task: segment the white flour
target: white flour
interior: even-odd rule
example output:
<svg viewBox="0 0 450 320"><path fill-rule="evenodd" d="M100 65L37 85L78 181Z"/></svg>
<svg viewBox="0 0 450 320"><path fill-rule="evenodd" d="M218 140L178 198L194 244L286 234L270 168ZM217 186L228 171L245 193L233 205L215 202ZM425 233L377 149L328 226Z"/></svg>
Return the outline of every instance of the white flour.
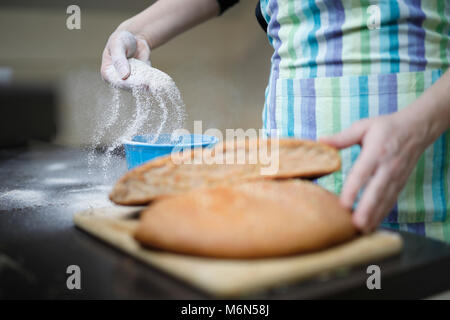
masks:
<svg viewBox="0 0 450 320"><path fill-rule="evenodd" d="M117 120L119 116L120 104L120 91L117 89L112 89L112 96L111 105L105 107L105 110L109 110L107 111L103 118L97 118L95 125L95 129L94 134L92 138L92 148L88 155L88 171L90 175L92 172L92 167L96 158L95 153L95 149L99 147L101 144L102 139L105 135L108 129L114 125Z"/></svg>
<svg viewBox="0 0 450 320"><path fill-rule="evenodd" d="M5 208L10 208L21 209L34 207L38 207L48 205L48 202L45 197L44 193L38 190L33 190L18 189L12 190L7 192L0 195L0 201Z"/></svg>
<svg viewBox="0 0 450 320"><path fill-rule="evenodd" d="M54 196L49 196L43 191L35 189L16 189L0 194L0 202L3 210L12 210L33 209L50 206L55 207L67 207L65 206L78 207L84 209L91 207L98 207L109 206L110 202L106 194L111 190L111 185L98 185L100 186L86 187L75 189L70 189L58 192L64 193L64 197ZM45 179L43 184L56 186L60 187L70 185L70 182L75 182L67 179Z"/></svg>
<svg viewBox="0 0 450 320"><path fill-rule="evenodd" d="M107 173L111 160L111 154L117 147L121 146L124 140L131 140L135 135L142 134L154 134L154 142L162 132L171 132L176 129L182 128L185 120L185 108L179 91L175 83L171 77L159 70L142 61L133 58L129 60L131 71L130 75L126 80L122 80L116 72L113 66L107 71L109 79L112 84L112 97L111 106L105 109L105 116L99 119L96 124L96 129L92 141L92 150L89 154L88 159L89 166L90 168L95 160L95 150L101 146L101 142L110 129L116 126L125 128L118 138L114 139L106 148L107 156L102 165L105 174ZM118 122L121 106L120 96L121 92L120 88L126 88L130 89L135 103L135 107L132 119L127 119L125 123L121 125ZM147 125L149 119L154 123L151 127Z"/></svg>

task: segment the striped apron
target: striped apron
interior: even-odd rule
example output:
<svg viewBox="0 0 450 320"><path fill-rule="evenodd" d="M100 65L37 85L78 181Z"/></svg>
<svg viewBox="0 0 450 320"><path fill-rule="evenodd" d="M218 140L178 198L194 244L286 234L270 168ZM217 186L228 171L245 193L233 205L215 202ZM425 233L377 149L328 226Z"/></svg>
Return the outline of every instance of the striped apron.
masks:
<svg viewBox="0 0 450 320"><path fill-rule="evenodd" d="M276 131L281 136L314 139L339 132L360 119L392 113L406 107L435 82L447 68L450 54L449 37L450 1L442 0L404 0L400 1L384 0L260 0L261 12L268 25L267 30L268 40L275 50L271 60L271 71L263 114L263 127L268 135ZM400 195L396 205L384 221L384 226L414 232L450 242L449 187L450 132L445 132L422 155ZM332 175L319 179L318 183L333 192L340 194L343 183L360 152L359 145L341 151L342 170Z"/></svg>

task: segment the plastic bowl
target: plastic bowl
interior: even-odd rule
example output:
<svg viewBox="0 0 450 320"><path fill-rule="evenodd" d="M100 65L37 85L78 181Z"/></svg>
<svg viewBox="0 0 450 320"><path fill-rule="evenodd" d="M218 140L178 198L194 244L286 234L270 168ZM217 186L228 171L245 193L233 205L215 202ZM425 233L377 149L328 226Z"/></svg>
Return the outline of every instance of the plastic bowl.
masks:
<svg viewBox="0 0 450 320"><path fill-rule="evenodd" d="M131 169L153 159L170 154L175 147L179 148L180 151L185 148L208 147L212 147L217 143L218 139L213 136L193 134L185 135L180 135L175 141L171 139L172 134L167 133L159 135L156 141L152 142L155 136L151 134L145 135L140 135L133 137L131 141L123 141L128 169Z"/></svg>

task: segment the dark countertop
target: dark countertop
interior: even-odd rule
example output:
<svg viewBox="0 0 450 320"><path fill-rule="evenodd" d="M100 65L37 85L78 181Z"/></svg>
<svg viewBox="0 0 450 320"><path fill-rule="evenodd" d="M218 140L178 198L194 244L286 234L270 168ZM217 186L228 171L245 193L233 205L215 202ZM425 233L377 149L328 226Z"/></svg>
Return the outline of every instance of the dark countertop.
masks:
<svg viewBox="0 0 450 320"><path fill-rule="evenodd" d="M76 228L71 220L74 213L86 208L108 205L107 194L113 182L126 170L124 160L117 156L112 159L106 170L102 169L105 157L101 155L96 156L91 167L87 162L87 152L79 149L65 148L50 144L34 143L27 147L0 150L0 298L67 298L126 299L135 298L162 299L171 298L186 299L209 298L206 294L154 268L147 266ZM450 289L450 246L443 243L407 233L401 233L405 246L401 254L378 263L382 272L381 290L368 290L366 286L366 266L357 267L345 272L277 288L250 297L250 298L421 298ZM73 264L81 267L81 290L68 290L66 286L66 268Z"/></svg>

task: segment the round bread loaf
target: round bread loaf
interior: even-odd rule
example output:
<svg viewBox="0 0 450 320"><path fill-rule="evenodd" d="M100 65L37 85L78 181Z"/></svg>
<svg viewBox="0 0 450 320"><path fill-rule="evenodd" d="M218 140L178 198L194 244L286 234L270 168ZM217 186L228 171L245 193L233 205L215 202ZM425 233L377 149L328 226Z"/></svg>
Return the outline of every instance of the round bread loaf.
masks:
<svg viewBox="0 0 450 320"><path fill-rule="evenodd" d="M142 205L162 197L183 193L197 188L239 184L248 181L299 177L306 178L319 177L333 172L339 169L341 164L340 157L336 149L314 141L294 139L281 139L277 140L265 139L244 140L228 142L218 145L213 150L207 149L197 149L186 154L180 154L174 159L171 155L153 160L126 173L116 184L110 194L110 199L117 204L126 205ZM204 158L195 158L199 155Z"/></svg>
<svg viewBox="0 0 450 320"><path fill-rule="evenodd" d="M202 189L156 201L142 213L139 225L134 237L143 245L179 253L212 257L229 258L259 258L293 254L319 250L350 239L357 233L351 222L351 212L340 206L337 196L308 181L289 180L285 181L261 181Z"/></svg>

